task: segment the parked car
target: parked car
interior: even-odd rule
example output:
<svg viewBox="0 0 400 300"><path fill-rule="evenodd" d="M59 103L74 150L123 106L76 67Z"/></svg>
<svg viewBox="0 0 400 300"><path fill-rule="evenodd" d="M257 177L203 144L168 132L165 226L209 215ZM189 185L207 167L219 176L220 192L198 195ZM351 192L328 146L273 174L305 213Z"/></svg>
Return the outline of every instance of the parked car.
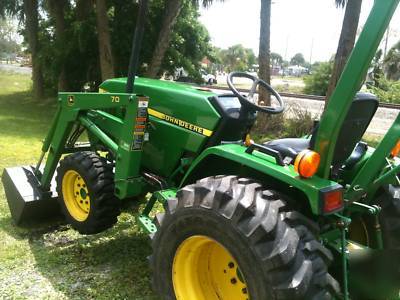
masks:
<svg viewBox="0 0 400 300"><path fill-rule="evenodd" d="M205 70L200 70L201 75L203 80L204 80L204 82L210 85L215 84L217 84L217 80L215 75L207 73Z"/></svg>

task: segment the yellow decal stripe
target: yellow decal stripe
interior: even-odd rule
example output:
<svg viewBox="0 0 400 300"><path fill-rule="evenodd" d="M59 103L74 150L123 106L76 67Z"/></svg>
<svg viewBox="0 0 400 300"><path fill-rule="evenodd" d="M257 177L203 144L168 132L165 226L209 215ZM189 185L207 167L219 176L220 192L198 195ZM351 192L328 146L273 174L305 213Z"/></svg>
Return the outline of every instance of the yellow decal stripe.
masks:
<svg viewBox="0 0 400 300"><path fill-rule="evenodd" d="M210 137L211 136L213 132L207 129L204 129L203 127L203 135L208 136L206 137Z"/></svg>
<svg viewBox="0 0 400 300"><path fill-rule="evenodd" d="M156 117L160 119L165 119L165 117L166 115L162 113L149 108L148 109L148 114L152 116Z"/></svg>
<svg viewBox="0 0 400 300"><path fill-rule="evenodd" d="M170 123L189 130L203 135L209 137L213 134L213 131L200 127L182 120L173 117L157 111L152 109L148 108L148 114L152 116L166 121Z"/></svg>

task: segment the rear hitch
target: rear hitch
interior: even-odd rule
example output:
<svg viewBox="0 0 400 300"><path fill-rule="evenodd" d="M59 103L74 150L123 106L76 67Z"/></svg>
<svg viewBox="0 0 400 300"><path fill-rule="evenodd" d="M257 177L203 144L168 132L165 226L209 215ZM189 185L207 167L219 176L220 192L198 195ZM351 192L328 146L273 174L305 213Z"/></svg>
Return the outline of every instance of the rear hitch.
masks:
<svg viewBox="0 0 400 300"><path fill-rule="evenodd" d="M345 217L339 214L334 214L340 219L335 223L336 227L341 231L340 245L342 261L342 265L343 287L343 300L349 300L349 296L348 275L348 259L347 257L348 253L346 235L348 228L351 223L351 219Z"/></svg>

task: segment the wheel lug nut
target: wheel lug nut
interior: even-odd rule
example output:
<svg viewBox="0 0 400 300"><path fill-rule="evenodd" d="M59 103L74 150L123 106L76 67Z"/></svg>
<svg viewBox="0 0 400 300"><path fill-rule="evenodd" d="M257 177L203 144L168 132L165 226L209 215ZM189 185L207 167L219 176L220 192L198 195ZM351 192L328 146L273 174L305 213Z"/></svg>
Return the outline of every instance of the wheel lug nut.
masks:
<svg viewBox="0 0 400 300"><path fill-rule="evenodd" d="M243 294L247 294L247 288L243 288L242 291Z"/></svg>
<svg viewBox="0 0 400 300"><path fill-rule="evenodd" d="M229 262L228 267L232 269L233 267L234 269L234 263L233 262Z"/></svg>
<svg viewBox="0 0 400 300"><path fill-rule="evenodd" d="M236 278L232 278L231 281L232 284L236 284L237 282Z"/></svg>

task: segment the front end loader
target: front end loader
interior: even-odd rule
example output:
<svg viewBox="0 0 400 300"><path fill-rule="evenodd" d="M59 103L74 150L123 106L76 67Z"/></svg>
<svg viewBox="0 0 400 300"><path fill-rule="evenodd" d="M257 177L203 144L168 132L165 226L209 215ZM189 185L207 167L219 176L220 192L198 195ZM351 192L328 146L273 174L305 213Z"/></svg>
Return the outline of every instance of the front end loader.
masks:
<svg viewBox="0 0 400 300"><path fill-rule="evenodd" d="M43 144L43 153L36 165L6 168L2 180L13 219L17 225L33 219L42 220L60 212L74 229L83 234L96 234L116 224L122 201L151 193L145 208L137 215L137 223L151 236L153 252L150 258L155 291L164 299L198 300L209 299L398 299L400 290L400 202L399 159L400 115L375 149L360 141L380 104L374 95L358 91L399 0L376 1L337 86L320 121L308 137L279 139L262 144L253 143L249 135L259 113L278 114L284 110L284 104L278 92L265 82L247 73L235 72L228 75L229 94L218 94L206 88L144 78L135 77L148 0L141 0L128 77L107 80L100 85L98 93L58 93L59 106L52 125ZM264 89L276 99L277 105L266 106L256 97L259 89ZM252 80L252 88L248 94L239 93L235 83L238 78ZM156 209L157 201L164 206L162 211Z"/></svg>

